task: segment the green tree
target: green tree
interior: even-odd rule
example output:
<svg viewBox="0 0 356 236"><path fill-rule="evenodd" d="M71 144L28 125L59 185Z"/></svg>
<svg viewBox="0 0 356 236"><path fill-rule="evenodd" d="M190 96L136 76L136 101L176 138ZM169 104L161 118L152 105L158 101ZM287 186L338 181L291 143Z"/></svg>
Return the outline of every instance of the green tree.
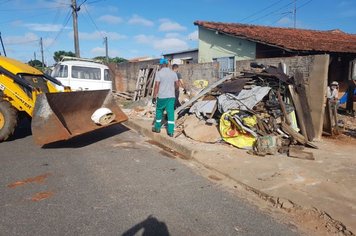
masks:
<svg viewBox="0 0 356 236"><path fill-rule="evenodd" d="M28 60L28 64L33 67L39 68L44 67L46 67L46 65L42 65L42 62L38 60L30 60L29 62Z"/></svg>
<svg viewBox="0 0 356 236"><path fill-rule="evenodd" d="M57 62L61 60L61 56L66 56L75 57L75 53L74 53L70 51L65 51L62 50L54 52L54 54L53 59Z"/></svg>
<svg viewBox="0 0 356 236"><path fill-rule="evenodd" d="M119 57L113 57L115 58L111 58L111 62L116 63L120 63L128 61L127 60L127 59Z"/></svg>
<svg viewBox="0 0 356 236"><path fill-rule="evenodd" d="M126 62L127 60L123 58L119 57L110 58L109 56L109 62L112 63L119 63ZM104 56L98 56L92 59L97 60L101 61L106 62L106 57Z"/></svg>

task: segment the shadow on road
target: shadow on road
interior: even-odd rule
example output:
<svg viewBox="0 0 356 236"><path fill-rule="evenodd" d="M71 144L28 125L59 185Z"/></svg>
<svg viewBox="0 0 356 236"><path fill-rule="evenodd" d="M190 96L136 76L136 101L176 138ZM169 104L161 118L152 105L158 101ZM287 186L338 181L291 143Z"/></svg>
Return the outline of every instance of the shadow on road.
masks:
<svg viewBox="0 0 356 236"><path fill-rule="evenodd" d="M116 124L109 127L105 127L101 129L90 132L73 138L65 141L53 142L55 143L48 144L43 146L44 149L50 149L71 148L80 148L91 145L92 144L105 139L112 137L121 133L123 133L129 130L128 128L123 125L120 124Z"/></svg>
<svg viewBox="0 0 356 236"><path fill-rule="evenodd" d="M31 128L31 118L28 118L26 117L22 119L21 118L16 128L15 129L14 134L10 136L8 140L6 141L12 141L18 139L22 139L28 136L30 136L32 135Z"/></svg>
<svg viewBox="0 0 356 236"><path fill-rule="evenodd" d="M167 227L165 223L160 221L156 218L151 215L150 215L143 221L137 224L122 234L122 236L133 236L137 234L140 230L143 230L142 236L168 236L170 235Z"/></svg>

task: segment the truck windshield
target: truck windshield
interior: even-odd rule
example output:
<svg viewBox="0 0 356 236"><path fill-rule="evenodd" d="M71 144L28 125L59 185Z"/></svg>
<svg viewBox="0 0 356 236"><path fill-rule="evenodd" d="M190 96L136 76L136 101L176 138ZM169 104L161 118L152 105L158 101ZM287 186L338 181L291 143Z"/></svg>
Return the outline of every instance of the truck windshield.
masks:
<svg viewBox="0 0 356 236"><path fill-rule="evenodd" d="M57 65L54 69L54 71L52 73L52 77L67 78L68 76L68 66L66 65Z"/></svg>
<svg viewBox="0 0 356 236"><path fill-rule="evenodd" d="M72 74L71 72L72 78L82 79L97 80L101 80L101 72L100 68L95 68L79 66L72 66Z"/></svg>
<svg viewBox="0 0 356 236"><path fill-rule="evenodd" d="M108 69L105 69L104 72L104 80L107 81L111 81L112 80L111 77L110 73Z"/></svg>

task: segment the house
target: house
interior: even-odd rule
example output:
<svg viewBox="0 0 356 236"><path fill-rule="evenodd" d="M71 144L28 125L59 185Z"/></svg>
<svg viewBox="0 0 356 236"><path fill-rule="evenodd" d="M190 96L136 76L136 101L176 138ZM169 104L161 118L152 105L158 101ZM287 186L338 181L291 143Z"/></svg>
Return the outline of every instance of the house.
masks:
<svg viewBox="0 0 356 236"><path fill-rule="evenodd" d="M198 63L198 49L196 48L197 49L193 49L176 52L171 53L163 54L163 57L169 60L171 64L187 64Z"/></svg>
<svg viewBox="0 0 356 236"><path fill-rule="evenodd" d="M199 27L199 63L216 61L220 62L221 71L235 71L236 61L264 58L286 57L325 54L330 55L329 76L328 81L345 81L352 78L356 71L356 35L345 33L339 30L322 31L301 29L284 28L250 25L234 23L225 23L202 21L197 21L193 23Z"/></svg>

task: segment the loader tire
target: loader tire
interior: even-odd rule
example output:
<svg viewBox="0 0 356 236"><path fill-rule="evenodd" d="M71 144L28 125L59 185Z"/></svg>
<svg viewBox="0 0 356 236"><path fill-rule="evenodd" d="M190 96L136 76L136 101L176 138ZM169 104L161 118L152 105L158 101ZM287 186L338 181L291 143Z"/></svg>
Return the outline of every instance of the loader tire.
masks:
<svg viewBox="0 0 356 236"><path fill-rule="evenodd" d="M9 136L13 134L14 131L17 124L17 110L8 102L0 99L0 142L4 141L9 138Z"/></svg>

